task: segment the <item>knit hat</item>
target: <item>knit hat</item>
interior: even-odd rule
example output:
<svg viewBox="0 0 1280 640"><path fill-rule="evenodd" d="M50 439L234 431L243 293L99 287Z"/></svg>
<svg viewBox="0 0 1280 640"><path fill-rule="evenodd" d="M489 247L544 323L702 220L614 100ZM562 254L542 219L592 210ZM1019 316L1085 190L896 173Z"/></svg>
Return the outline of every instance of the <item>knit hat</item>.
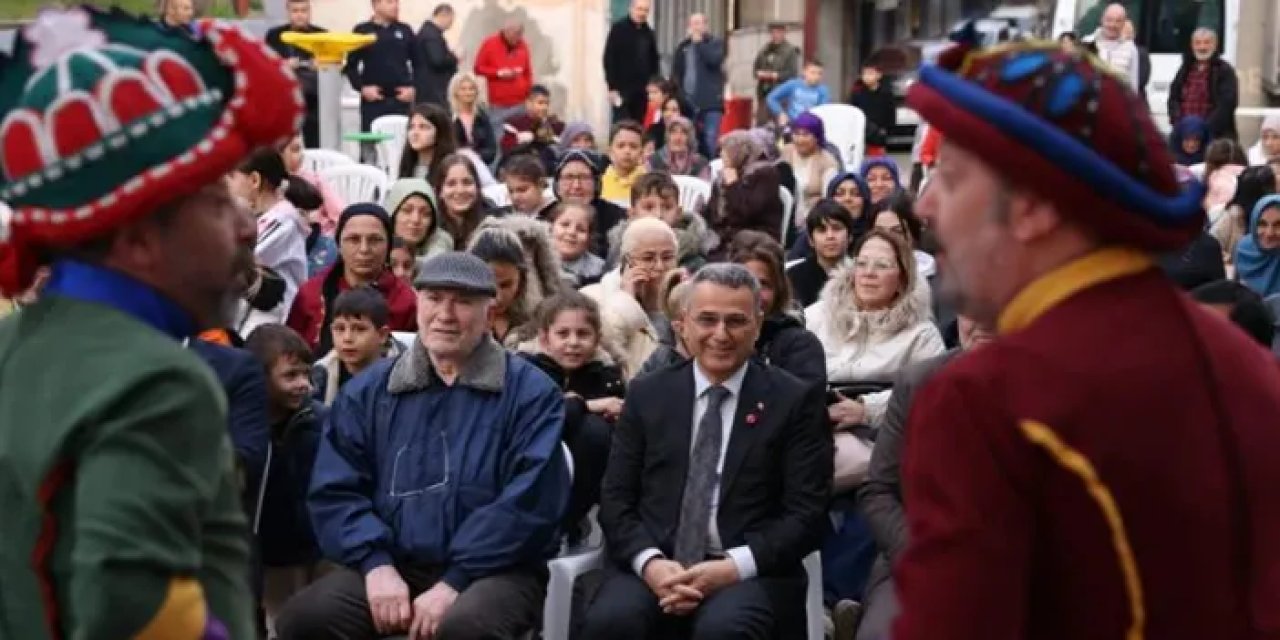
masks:
<svg viewBox="0 0 1280 640"><path fill-rule="evenodd" d="M591 125L584 121L571 121L565 125L559 140L560 145L566 149L570 148L575 138L583 134L588 134L595 142L595 134Z"/></svg>
<svg viewBox="0 0 1280 640"><path fill-rule="evenodd" d="M412 285L417 289L446 289L485 295L491 297L496 296L496 284L492 270L484 261L469 253L452 251L435 255L420 263L420 267Z"/></svg>
<svg viewBox="0 0 1280 640"><path fill-rule="evenodd" d="M1184 246L1203 229L1202 186L1198 183L1184 189L1176 182L1173 157L1148 113L1146 102L1092 54L1063 52L1056 43L1020 43L979 50L976 28L971 22L952 36L957 44L940 54L937 65L924 66L908 94L907 104L951 142L972 151L1002 176L1055 202L1061 211L1092 231L1103 242L1156 251L1172 250Z"/></svg>
<svg viewBox="0 0 1280 640"><path fill-rule="evenodd" d="M826 144L824 123L819 117L810 112L805 112L796 117L791 123L791 129L805 131L809 133L816 138L818 147L822 147Z"/></svg>
<svg viewBox="0 0 1280 640"><path fill-rule="evenodd" d="M342 234L344 228L351 219L360 216L371 216L377 218L386 229L388 240L394 236L392 221L386 210L377 203L365 202L348 205L342 212L337 223L334 238L340 242Z"/></svg>
<svg viewBox="0 0 1280 640"><path fill-rule="evenodd" d="M558 162L553 173L553 180L552 187L554 195L559 199L560 197L558 184L560 175L570 162L582 162L589 167L593 175L595 187L594 197L599 197L602 187L600 178L602 172L600 168L601 164L596 155L587 151L576 149L569 149L563 153Z"/></svg>
<svg viewBox="0 0 1280 640"><path fill-rule="evenodd" d="M27 287L44 250L74 247L149 214L222 178L255 147L284 143L300 127L304 103L295 78L278 56L234 25L203 20L195 35L115 10L104 12L85 7L43 12L20 32L11 57L0 54L0 199L12 205L11 221L0 220L0 290L10 295Z"/></svg>

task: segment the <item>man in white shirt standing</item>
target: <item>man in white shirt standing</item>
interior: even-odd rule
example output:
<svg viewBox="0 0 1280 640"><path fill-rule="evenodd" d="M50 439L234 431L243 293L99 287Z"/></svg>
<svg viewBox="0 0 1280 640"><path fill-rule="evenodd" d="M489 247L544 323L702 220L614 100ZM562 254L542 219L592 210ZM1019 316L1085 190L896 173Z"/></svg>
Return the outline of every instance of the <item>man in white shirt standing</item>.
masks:
<svg viewBox="0 0 1280 640"><path fill-rule="evenodd" d="M615 435L602 490L600 517L613 567L586 615L583 637L619 640L658 638L786 638L803 636L805 577L801 560L822 542L832 474L833 448L825 410L824 389L811 387L783 371L751 359L761 323L760 284L741 265L717 264L704 267L695 275L681 333L693 357L687 362L638 379L631 385Z"/></svg>
<svg viewBox="0 0 1280 640"><path fill-rule="evenodd" d="M1127 17L1126 10L1121 3L1112 3L1106 7L1103 13L1100 26L1086 42L1091 42L1096 49L1098 57L1109 65L1117 73L1124 77L1134 90L1140 92L1140 59L1138 50L1133 40L1124 38L1123 32Z"/></svg>

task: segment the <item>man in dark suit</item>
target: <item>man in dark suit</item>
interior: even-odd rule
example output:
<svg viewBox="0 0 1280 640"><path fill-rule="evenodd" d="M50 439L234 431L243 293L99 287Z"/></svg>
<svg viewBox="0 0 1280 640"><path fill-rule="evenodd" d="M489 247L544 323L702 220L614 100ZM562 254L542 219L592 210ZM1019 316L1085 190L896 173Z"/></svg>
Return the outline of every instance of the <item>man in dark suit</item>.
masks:
<svg viewBox="0 0 1280 640"><path fill-rule="evenodd" d="M311 33L325 32L322 28L311 24L311 9L310 0L288 0L287 5L289 16L289 23L272 28L266 34L265 41L277 54L286 59L297 77L306 103L306 115L303 127L303 138L306 148L319 148L318 117L318 77L312 54L301 48L283 43L281 35L286 32Z"/></svg>
<svg viewBox="0 0 1280 640"><path fill-rule="evenodd" d="M624 411L617 426L602 491L600 518L613 566L585 617L583 637L625 639L690 637L743 639L795 637L803 617L805 578L801 559L818 547L828 527L825 512L831 486L833 449L822 389L809 386L787 373L750 359L761 324L759 283L740 265L714 264L695 274L682 333L693 359L636 380L627 395Z"/></svg>
<svg viewBox="0 0 1280 640"><path fill-rule="evenodd" d="M431 18L422 24L415 39L417 59L414 65L414 78L416 89L416 97L419 102L432 103L449 110L448 88L450 81L457 72L459 63L459 54L447 42L443 34L453 26L455 15L453 7L448 3L436 5Z"/></svg>

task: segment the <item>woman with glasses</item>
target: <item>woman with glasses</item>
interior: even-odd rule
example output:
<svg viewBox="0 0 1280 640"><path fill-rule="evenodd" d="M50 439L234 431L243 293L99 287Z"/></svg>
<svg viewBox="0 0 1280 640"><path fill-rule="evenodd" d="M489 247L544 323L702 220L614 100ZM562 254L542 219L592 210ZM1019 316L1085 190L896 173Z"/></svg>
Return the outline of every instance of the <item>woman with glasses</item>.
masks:
<svg viewBox="0 0 1280 640"><path fill-rule="evenodd" d="M619 206L601 198L601 171L599 158L586 150L569 149L561 158L552 176L552 190L557 202L589 206L595 211L595 222L591 232L590 252L602 258L607 257L610 252L608 234L611 229L626 217L626 212ZM547 205L538 216L545 221L556 202Z"/></svg>
<svg viewBox="0 0 1280 640"><path fill-rule="evenodd" d="M852 264L835 270L816 303L805 310L806 325L821 341L825 355L828 384L835 388L887 386L902 367L945 352L945 345L925 306L912 294L917 282L916 264L904 236L879 227L868 232L856 247ZM835 492L850 491L864 480L870 457L870 445L854 432L855 428L876 427L887 406L890 393L887 389L851 397L834 390L830 396L829 416L836 430Z"/></svg>
<svg viewBox="0 0 1280 640"><path fill-rule="evenodd" d="M920 248L924 234L923 224L914 211L914 200L907 192L899 190L871 207L871 226L884 230L902 239L910 250L916 266L916 282L912 292L932 318L934 314L932 290L931 286L937 271L934 257Z"/></svg>

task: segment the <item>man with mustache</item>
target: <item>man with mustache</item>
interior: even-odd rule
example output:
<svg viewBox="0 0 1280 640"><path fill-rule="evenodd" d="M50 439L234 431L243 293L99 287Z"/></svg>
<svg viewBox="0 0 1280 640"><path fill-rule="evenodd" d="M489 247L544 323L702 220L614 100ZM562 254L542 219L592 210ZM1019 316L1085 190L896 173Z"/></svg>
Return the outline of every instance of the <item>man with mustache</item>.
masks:
<svg viewBox="0 0 1280 640"><path fill-rule="evenodd" d="M254 242L255 226L245 210L236 205L221 178L252 150L293 136L299 125L304 101L284 62L235 27L207 21L191 36L124 13L80 8L43 13L20 33L11 58L0 56L0 200L12 206L12 216L0 221L0 296L27 290L41 264L52 272L39 300L0 324L0 535L7 551L0 559L0 611L25 613L0 616L0 638L109 637L250 638L255 632L248 566L248 538L226 426L226 401L209 369L182 344L203 329L226 326L243 288L245 248Z"/></svg>
<svg viewBox="0 0 1280 640"><path fill-rule="evenodd" d="M1218 35L1212 28L1200 27L1192 34L1190 50L1184 55L1183 63L1171 84L1168 101L1168 112L1171 126L1176 126L1180 120L1189 116L1198 116L1206 121L1209 132L1209 139L1226 138L1237 139L1235 112L1238 105L1238 77L1232 65L1221 57Z"/></svg>
<svg viewBox="0 0 1280 640"><path fill-rule="evenodd" d="M1198 307L1161 272L1153 256L1185 246L1203 230L1202 185L1177 181L1170 152L1136 91L1093 58L1064 53L1056 43L1026 43L980 50L971 24L910 89L907 104L943 134L936 169L916 209L936 236L942 293L954 301L959 314L996 328L996 340L951 362L916 394L908 421L901 485L910 535L893 573L902 609L892 632L895 640L1140 638L1249 640L1280 637L1280 485L1280 371L1272 355L1221 316Z"/></svg>

